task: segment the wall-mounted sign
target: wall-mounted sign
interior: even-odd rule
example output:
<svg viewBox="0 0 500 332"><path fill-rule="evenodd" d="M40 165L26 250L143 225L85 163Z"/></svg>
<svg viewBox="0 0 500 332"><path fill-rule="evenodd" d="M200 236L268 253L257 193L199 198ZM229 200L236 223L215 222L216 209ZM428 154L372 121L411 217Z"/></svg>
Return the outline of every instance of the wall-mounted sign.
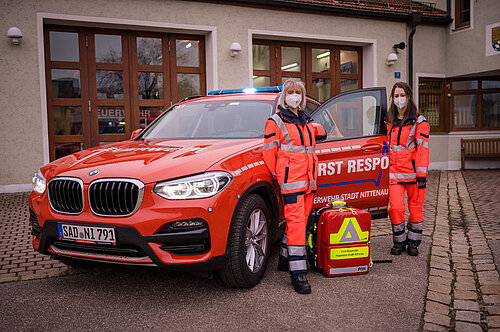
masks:
<svg viewBox="0 0 500 332"><path fill-rule="evenodd" d="M500 23L494 23L496 24L487 25L486 28L486 56L496 55L500 55Z"/></svg>
<svg viewBox="0 0 500 332"><path fill-rule="evenodd" d="M401 72L394 72L394 78L397 79L401 79Z"/></svg>

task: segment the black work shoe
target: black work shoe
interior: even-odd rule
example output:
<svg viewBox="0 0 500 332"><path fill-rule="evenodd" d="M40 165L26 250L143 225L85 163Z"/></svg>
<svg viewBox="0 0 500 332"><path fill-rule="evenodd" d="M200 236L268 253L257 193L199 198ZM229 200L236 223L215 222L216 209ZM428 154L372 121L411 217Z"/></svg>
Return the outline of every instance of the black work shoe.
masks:
<svg viewBox="0 0 500 332"><path fill-rule="evenodd" d="M391 254L394 255L401 255L402 252L406 250L406 245L396 244L395 243L391 249Z"/></svg>
<svg viewBox="0 0 500 332"><path fill-rule="evenodd" d="M277 270L280 271L288 271L288 261L284 261L280 260L278 262Z"/></svg>
<svg viewBox="0 0 500 332"><path fill-rule="evenodd" d="M294 279L292 279L292 284L296 292L302 294L307 294L311 293L311 288L305 275L304 276L300 276Z"/></svg>
<svg viewBox="0 0 500 332"><path fill-rule="evenodd" d="M418 254L418 248L416 246L410 245L408 247L408 255L413 256L418 256L419 252Z"/></svg>

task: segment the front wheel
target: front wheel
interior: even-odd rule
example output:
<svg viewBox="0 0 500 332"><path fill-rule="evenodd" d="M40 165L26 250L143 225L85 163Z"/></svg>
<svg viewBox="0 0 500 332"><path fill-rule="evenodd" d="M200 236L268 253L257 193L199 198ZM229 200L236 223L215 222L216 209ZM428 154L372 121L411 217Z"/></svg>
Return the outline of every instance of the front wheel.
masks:
<svg viewBox="0 0 500 332"><path fill-rule="evenodd" d="M246 288L250 288L259 283L266 269L269 260L270 244L269 230L270 226L270 214L267 205L261 197L252 193L244 199L238 207L234 214L232 222L232 228L230 232L229 247L226 264L219 274L224 283L233 287Z"/></svg>

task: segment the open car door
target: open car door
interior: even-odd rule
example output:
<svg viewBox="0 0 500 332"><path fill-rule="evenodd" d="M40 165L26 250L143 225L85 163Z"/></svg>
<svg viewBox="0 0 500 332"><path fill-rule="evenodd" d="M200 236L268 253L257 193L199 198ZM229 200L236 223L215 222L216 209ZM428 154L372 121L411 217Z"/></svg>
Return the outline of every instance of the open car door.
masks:
<svg viewBox="0 0 500 332"><path fill-rule="evenodd" d="M372 213L373 217L386 215L388 200L388 179L389 157L388 147L386 141L386 126L384 120L387 110L386 89L382 88L369 88L351 91L337 95L327 100L313 112L312 118L326 129L327 136L326 140L317 143L315 151L319 159L318 182L318 189L314 201L314 208L318 208L336 200L345 201L351 206L365 209Z"/></svg>

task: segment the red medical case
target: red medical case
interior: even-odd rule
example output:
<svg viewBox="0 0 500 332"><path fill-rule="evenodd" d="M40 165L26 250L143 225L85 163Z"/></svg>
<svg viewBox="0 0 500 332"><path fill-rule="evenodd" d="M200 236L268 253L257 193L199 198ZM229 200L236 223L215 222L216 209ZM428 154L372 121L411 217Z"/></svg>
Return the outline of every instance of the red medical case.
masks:
<svg viewBox="0 0 500 332"><path fill-rule="evenodd" d="M320 215L316 228L316 254L317 268L330 277L337 276L364 274L369 272L369 268L371 264L370 253L371 216L369 212L359 209L346 207L344 202L334 202L329 207L319 211Z"/></svg>

